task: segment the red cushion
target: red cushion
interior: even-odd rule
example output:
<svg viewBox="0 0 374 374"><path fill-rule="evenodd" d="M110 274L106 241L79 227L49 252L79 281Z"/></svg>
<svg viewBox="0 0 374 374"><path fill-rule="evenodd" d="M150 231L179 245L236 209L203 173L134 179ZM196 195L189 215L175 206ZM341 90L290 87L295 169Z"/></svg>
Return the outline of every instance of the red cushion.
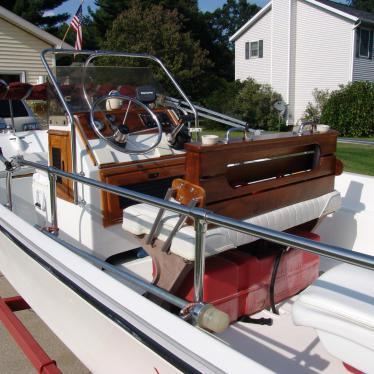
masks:
<svg viewBox="0 0 374 374"><path fill-rule="evenodd" d="M9 87L7 94L5 95L5 99L18 100L26 99L29 95L30 94L32 89L32 85L27 83L17 82L13 82L11 83L10 83L8 87Z"/></svg>
<svg viewBox="0 0 374 374"><path fill-rule="evenodd" d="M121 95L123 95L131 97L136 97L136 88L132 86L128 85L122 85L119 87L119 91Z"/></svg>
<svg viewBox="0 0 374 374"><path fill-rule="evenodd" d="M34 85L32 88L31 94L28 97L29 100L47 100L47 83L41 83L43 84Z"/></svg>

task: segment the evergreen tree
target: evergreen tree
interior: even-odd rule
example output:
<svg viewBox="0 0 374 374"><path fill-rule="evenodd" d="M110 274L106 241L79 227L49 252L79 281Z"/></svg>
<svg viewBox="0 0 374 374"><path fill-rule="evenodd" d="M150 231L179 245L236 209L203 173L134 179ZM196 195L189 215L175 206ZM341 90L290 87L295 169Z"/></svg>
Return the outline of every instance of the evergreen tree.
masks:
<svg viewBox="0 0 374 374"><path fill-rule="evenodd" d="M201 94L201 80L204 79L205 71L211 64L207 57L207 52L200 47L199 42L193 39L190 33L183 30L183 24L180 16L176 9L172 11L164 8L160 5L150 5L144 6L143 1L134 1L126 11L122 12L114 22L106 35L106 39L103 44L104 49L118 50L132 52L144 52L159 57L172 72L185 90L195 98Z"/></svg>
<svg viewBox="0 0 374 374"><path fill-rule="evenodd" d="M46 16L44 12L50 11L56 8L65 2L67 0L15 0L11 1L7 0L0 0L0 5L6 8L35 25L40 27L48 31L56 34L58 30L58 25L65 21L69 18L69 13L62 13L54 15L50 15Z"/></svg>
<svg viewBox="0 0 374 374"><path fill-rule="evenodd" d="M96 10L89 9L89 11L99 35L103 40L105 38L105 34L119 14L127 10L131 7L133 0L95 0ZM183 28L192 32L190 23L195 20L198 13L198 4L197 0L141 0L142 9L146 9L153 5L160 5L169 10L177 10L179 14L183 16L183 21L188 24Z"/></svg>
<svg viewBox="0 0 374 374"><path fill-rule="evenodd" d="M355 8L358 9L365 11L372 12L374 12L374 1L372 0L350 0L350 5Z"/></svg>
<svg viewBox="0 0 374 374"><path fill-rule="evenodd" d="M209 14L209 23L214 34L215 42L221 45L232 49L234 46L230 46L229 39L233 34L258 12L261 8L254 4L250 4L245 0L228 0L222 7L217 9L212 13Z"/></svg>

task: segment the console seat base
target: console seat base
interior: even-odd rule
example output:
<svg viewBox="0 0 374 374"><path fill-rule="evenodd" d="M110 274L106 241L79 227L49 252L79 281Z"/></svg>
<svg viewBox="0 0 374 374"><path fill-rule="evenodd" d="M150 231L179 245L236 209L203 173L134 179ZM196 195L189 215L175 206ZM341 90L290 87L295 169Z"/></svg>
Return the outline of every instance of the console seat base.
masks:
<svg viewBox="0 0 374 374"><path fill-rule="evenodd" d="M244 220L246 222L258 225L276 230L283 231L302 224L319 218L338 210L342 201L339 192L334 191L319 197L301 202ZM208 229L206 235L206 257L256 241L256 237L244 234L220 227ZM145 204L136 204L125 209L123 213L123 229L137 236L149 234L158 212L158 208ZM177 255L188 261L195 261L195 232L193 227L186 225L179 230L171 242L170 253ZM157 237L159 241L165 241L175 225L178 219L178 214L166 211L162 220L162 226Z"/></svg>

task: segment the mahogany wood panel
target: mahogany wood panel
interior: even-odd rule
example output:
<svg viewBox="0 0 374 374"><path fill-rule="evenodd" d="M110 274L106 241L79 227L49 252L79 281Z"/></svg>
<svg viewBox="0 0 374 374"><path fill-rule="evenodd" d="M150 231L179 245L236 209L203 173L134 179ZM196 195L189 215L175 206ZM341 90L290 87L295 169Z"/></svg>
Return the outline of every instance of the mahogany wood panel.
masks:
<svg viewBox="0 0 374 374"><path fill-rule="evenodd" d="M337 164L335 155L338 132L332 131L325 134L316 134L299 136L289 133L267 135L252 141L234 141L227 144L219 144L211 146L204 146L199 143L191 143L186 145L186 174L185 179L204 188L206 192L206 208L217 213L240 219L246 218L260 214L292 204L320 196L333 190Z"/></svg>
<svg viewBox="0 0 374 374"><path fill-rule="evenodd" d="M70 132L54 130L49 130L48 133L49 155L50 164L55 167L67 172L71 172L71 155L70 136ZM71 202L73 201L73 185L71 180L59 177L57 179L56 188L57 196L62 199Z"/></svg>
<svg viewBox="0 0 374 374"><path fill-rule="evenodd" d="M293 204L303 201L318 197L330 192L334 190L334 176L325 176L327 177L318 178L273 189L255 194L247 195L232 199L215 203L207 204L207 209L219 214L238 219L243 219L258 215Z"/></svg>
<svg viewBox="0 0 374 374"><path fill-rule="evenodd" d="M208 146L204 146L199 143L189 143L184 146L187 152L186 167L186 179L194 183L202 177L213 176L226 173L226 164L234 164L240 162L279 156L306 151L314 150L318 144L321 156L332 154L336 153L336 141L338 133L335 131L331 131L325 134L319 134L298 136L290 133L285 133L289 136L282 134L275 135L271 138L260 139L252 141L234 141L228 144L220 144Z"/></svg>
<svg viewBox="0 0 374 374"><path fill-rule="evenodd" d="M121 109L109 111L99 111L95 112L95 119L101 120L105 126L102 132L104 136L112 136L112 131L110 128L109 121L106 119L105 114L109 114L115 117L115 122L118 124L122 124L124 118L126 113L126 107L125 109ZM131 107L127 116L125 124L129 127L130 133L135 131L144 130L145 127L139 115L143 113L146 114L146 112L140 108ZM90 124L89 119L89 112L83 112L81 113L76 113L75 117L81 128L87 140L97 139L97 137ZM171 123L176 126L178 122L175 116L171 111L164 108L157 108L152 110L155 113L160 113L162 112L168 115ZM151 132L156 131L155 129L150 129Z"/></svg>
<svg viewBox="0 0 374 374"><path fill-rule="evenodd" d="M320 159L319 165L312 170L303 172L299 172L285 176L277 177L270 179L244 185L234 188L229 182L225 175L200 180L200 185L205 189L207 197L207 205L221 200L225 200L259 192L281 187L289 184L301 182L306 180L335 174L335 156L328 156Z"/></svg>
<svg viewBox="0 0 374 374"><path fill-rule="evenodd" d="M131 185L139 183L143 183L148 181L165 179L171 177L179 177L184 175L185 170L184 157L180 157L172 159L168 159L146 163L140 163L133 165L119 167L115 167L110 169L100 169L100 177L101 181L115 185L122 186ZM103 220L103 225L106 226L114 224L122 221L123 213L120 204L120 200L118 196L101 190L101 196Z"/></svg>

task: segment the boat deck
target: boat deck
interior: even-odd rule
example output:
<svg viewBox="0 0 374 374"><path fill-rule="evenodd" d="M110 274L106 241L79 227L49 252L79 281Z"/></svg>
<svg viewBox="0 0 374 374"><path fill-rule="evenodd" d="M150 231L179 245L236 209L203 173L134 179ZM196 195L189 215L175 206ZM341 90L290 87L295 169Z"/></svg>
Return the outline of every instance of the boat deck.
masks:
<svg viewBox="0 0 374 374"><path fill-rule="evenodd" d="M301 374L324 373L347 373L341 361L328 354L322 345L315 331L311 328L295 326L292 320L291 312L293 301L297 298L294 298L278 306L280 315L278 316L266 310L251 316L254 318L273 318L273 326L265 326L238 322L230 326L220 337L232 347L246 356L251 358L263 365L269 369L280 374L297 373Z"/></svg>

